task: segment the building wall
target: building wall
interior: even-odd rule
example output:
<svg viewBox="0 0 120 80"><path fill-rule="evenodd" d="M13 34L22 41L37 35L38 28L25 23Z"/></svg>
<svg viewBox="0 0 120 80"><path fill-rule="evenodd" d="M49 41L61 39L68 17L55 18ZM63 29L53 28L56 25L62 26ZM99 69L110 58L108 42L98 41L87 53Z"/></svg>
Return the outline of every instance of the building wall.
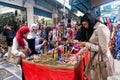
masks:
<svg viewBox="0 0 120 80"><path fill-rule="evenodd" d="M15 5L20 6L22 6L22 0L0 0L2 2L3 2Z"/></svg>
<svg viewBox="0 0 120 80"><path fill-rule="evenodd" d="M23 0L0 0L0 2L3 2L15 5L22 7L25 7L27 12L27 20L28 26L29 26L34 23L34 17L33 19L34 13L34 8L32 7L35 7L39 9L41 9L48 12L52 13L53 12L41 6L35 4L34 0L27 0L25 4L23 6Z"/></svg>
<svg viewBox="0 0 120 80"><path fill-rule="evenodd" d="M113 1L115 0L92 0L92 7L95 7L109 2Z"/></svg>
<svg viewBox="0 0 120 80"><path fill-rule="evenodd" d="M26 7L27 13L27 18L28 26L31 26L34 22L34 17L33 19L34 13L33 11L35 10L33 10L34 2L33 0L27 0L27 1L24 5L25 9Z"/></svg>

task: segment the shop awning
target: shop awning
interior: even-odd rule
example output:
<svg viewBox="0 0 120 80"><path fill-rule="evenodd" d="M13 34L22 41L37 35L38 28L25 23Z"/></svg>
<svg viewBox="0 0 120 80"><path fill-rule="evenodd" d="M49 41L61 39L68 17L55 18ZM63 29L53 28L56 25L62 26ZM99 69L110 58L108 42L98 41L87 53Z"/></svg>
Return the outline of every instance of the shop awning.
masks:
<svg viewBox="0 0 120 80"><path fill-rule="evenodd" d="M88 12L89 9L90 11L91 6L90 2L91 4L91 0L69 0L69 2L71 6L71 11L78 10L84 13Z"/></svg>

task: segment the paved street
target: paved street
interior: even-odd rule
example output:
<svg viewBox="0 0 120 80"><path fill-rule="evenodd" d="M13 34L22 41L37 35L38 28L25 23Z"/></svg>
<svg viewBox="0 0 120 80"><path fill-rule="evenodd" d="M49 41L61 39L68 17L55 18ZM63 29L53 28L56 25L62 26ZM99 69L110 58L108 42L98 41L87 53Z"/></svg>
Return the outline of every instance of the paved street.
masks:
<svg viewBox="0 0 120 80"><path fill-rule="evenodd" d="M13 65L13 64L2 61L0 61L0 80L22 80L22 77L21 79L22 74L20 66ZM111 77L108 77L108 80L120 80L120 61L116 60L115 61L115 75Z"/></svg>
<svg viewBox="0 0 120 80"><path fill-rule="evenodd" d="M115 75L111 77L108 77L108 80L120 80L120 61L116 60L115 61Z"/></svg>
<svg viewBox="0 0 120 80"><path fill-rule="evenodd" d="M2 61L0 63L0 80L22 80L21 75L22 77L22 74L21 69L19 65L17 66L10 63L9 63Z"/></svg>

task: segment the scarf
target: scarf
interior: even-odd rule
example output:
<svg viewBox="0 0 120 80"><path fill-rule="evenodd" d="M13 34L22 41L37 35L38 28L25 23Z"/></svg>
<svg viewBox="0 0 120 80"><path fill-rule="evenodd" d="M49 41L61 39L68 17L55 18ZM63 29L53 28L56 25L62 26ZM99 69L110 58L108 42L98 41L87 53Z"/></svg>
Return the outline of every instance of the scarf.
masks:
<svg viewBox="0 0 120 80"><path fill-rule="evenodd" d="M17 32L15 38L16 36L16 38L18 42L19 47L25 48L24 38L25 39L26 39L23 35L31 31L29 30L28 26L22 26Z"/></svg>

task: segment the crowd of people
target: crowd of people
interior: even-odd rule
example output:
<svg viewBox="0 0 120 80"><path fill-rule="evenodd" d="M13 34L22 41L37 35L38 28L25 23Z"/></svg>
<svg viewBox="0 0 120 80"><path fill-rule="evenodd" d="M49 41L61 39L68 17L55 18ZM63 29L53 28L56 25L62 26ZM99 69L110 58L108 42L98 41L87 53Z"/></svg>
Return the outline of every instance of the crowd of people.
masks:
<svg viewBox="0 0 120 80"><path fill-rule="evenodd" d="M76 56L83 54L85 50L89 50L90 54L89 55L89 63L85 70L85 74L87 78L90 78L87 80L107 80L108 75L109 76L112 76L114 73L114 63L113 58L111 54L109 49L110 33L109 29L102 23L92 16L91 14L87 13L81 18L81 23L77 23L75 26L73 26L69 24L68 27L64 27L63 25L59 25L55 27L46 27L42 28L36 23L32 24L30 27L26 26L23 26L19 28L14 38L12 36L13 42L11 46L11 52L16 56L21 56L22 59L24 59L32 55L33 54L42 54L48 52L57 46L64 43L61 43L61 41L65 41L67 45L69 39L73 41L73 43L76 42L75 44L76 44L81 48L79 52L76 53ZM105 75L103 75L101 68L100 69L99 67L97 73L94 69L92 74L90 70L94 67L95 68L99 61L98 60L99 56L100 58L102 57L98 55L102 55L103 57L103 61L107 62L106 63L106 66L105 66L107 74ZM104 68L104 67L102 68L103 70ZM70 19L69 22L70 24Z"/></svg>

